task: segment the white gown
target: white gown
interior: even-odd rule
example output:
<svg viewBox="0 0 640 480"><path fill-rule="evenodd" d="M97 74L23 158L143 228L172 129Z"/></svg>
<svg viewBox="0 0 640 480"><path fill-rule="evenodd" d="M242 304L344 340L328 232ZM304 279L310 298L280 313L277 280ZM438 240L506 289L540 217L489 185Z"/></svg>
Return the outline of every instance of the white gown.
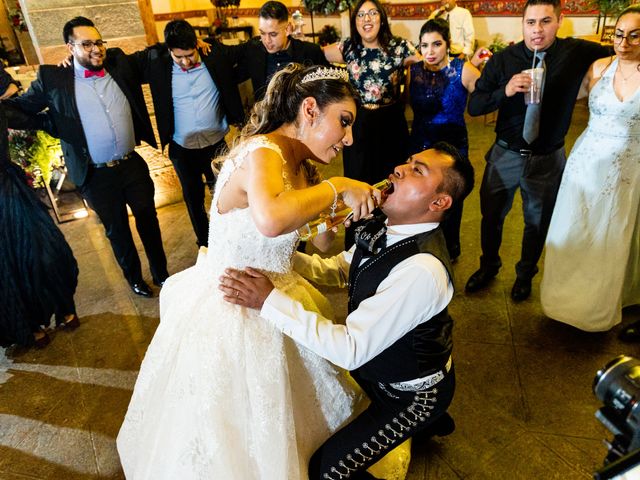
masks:
<svg viewBox="0 0 640 480"><path fill-rule="evenodd" d="M355 396L345 375L340 373L329 363L285 337L258 316L258 311L225 303L218 288L218 279L225 267L242 268L252 265L266 273L277 287L303 303L307 309L315 309L330 315L330 306L326 299L305 280L291 270L290 259L296 248L296 232L271 239L261 235L253 223L249 209L237 209L221 215L215 210L219 194L231 175L254 149L264 147L274 150L282 157L279 147L259 136L249 140L227 158L219 175L212 204L208 253L200 258L196 265L169 278L160 295L160 323L143 361L126 417L117 438L117 447L127 479L284 480L306 479L308 461L311 455L351 414ZM292 187L284 177L286 189Z"/></svg>
<svg viewBox="0 0 640 480"><path fill-rule="evenodd" d="M606 331L621 322L621 307L640 303L640 233L639 229L640 179L640 89L622 103L616 96L613 89L613 76L618 64L616 59L592 90L589 97L590 120L587 127L577 141L567 161L546 241L546 252L541 290L541 301L544 312L549 317L587 331Z"/></svg>

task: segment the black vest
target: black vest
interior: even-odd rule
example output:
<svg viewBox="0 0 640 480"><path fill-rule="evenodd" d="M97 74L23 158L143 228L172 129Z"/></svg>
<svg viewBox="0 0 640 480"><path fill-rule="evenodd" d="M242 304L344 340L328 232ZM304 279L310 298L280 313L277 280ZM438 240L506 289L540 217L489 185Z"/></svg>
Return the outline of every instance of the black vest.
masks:
<svg viewBox="0 0 640 480"><path fill-rule="evenodd" d="M446 309L416 327L375 357L354 371L358 377L374 382L391 383L420 378L442 369L450 357L452 349L452 332L453 322ZM420 253L427 253L433 255L444 265L453 283L452 269L441 227L428 232L416 235L401 241L385 249L360 266L358 250L354 256L349 275L349 300L348 309L349 313L355 310L362 301L374 295L380 283L386 278L393 267L405 259Z"/></svg>

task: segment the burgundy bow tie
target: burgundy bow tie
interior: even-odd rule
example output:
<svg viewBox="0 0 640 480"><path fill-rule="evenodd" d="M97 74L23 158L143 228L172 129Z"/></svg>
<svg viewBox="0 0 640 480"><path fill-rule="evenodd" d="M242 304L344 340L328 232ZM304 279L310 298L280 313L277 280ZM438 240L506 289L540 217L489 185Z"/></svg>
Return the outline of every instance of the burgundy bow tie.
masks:
<svg viewBox="0 0 640 480"><path fill-rule="evenodd" d="M201 64L201 62L196 62L190 69L182 68L181 66L182 71L185 72L186 72L192 69L199 67Z"/></svg>
<svg viewBox="0 0 640 480"><path fill-rule="evenodd" d="M100 77L104 77L105 75L105 71L106 70L102 69L97 71L85 70L84 72L84 76L85 78L89 78L95 76Z"/></svg>

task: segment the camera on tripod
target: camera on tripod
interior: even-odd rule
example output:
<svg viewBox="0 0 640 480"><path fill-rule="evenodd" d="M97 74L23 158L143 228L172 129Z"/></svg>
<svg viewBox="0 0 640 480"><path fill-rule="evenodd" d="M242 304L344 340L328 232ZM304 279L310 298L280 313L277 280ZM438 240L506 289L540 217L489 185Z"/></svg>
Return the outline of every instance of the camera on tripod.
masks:
<svg viewBox="0 0 640 480"><path fill-rule="evenodd" d="M607 480L611 479L622 480L640 479L640 360L627 356L621 355L609 362L603 369L598 371L594 380L593 389L597 398L605 405L596 412L596 416L614 436L612 442L606 442L608 447L608 453L605 459L605 467L594 474L595 480Z"/></svg>

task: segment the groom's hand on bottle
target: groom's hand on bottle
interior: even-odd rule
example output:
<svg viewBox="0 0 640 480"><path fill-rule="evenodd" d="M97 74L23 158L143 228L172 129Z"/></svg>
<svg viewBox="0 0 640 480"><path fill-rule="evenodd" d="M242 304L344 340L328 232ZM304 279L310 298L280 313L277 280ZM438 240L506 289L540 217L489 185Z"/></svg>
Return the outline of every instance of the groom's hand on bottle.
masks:
<svg viewBox="0 0 640 480"><path fill-rule="evenodd" d="M261 309L264 302L274 288L270 280L260 272L252 268L248 267L243 271L229 268L224 270L226 274L220 277L219 289L224 293L224 300L231 303L250 308Z"/></svg>

